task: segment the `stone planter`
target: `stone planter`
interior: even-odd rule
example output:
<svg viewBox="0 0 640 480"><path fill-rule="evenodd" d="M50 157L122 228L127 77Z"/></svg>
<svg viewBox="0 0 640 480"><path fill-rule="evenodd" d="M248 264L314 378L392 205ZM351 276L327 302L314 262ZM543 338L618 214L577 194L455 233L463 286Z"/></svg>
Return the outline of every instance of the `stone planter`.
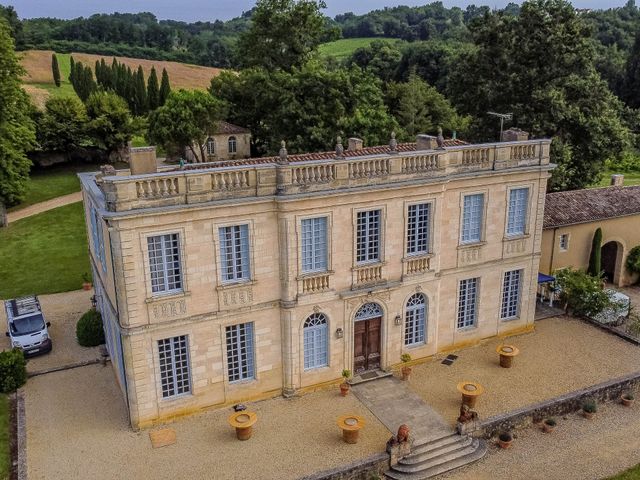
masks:
<svg viewBox="0 0 640 480"><path fill-rule="evenodd" d="M349 383L345 382L344 382L340 384L340 392L342 397L347 396L348 393L350 389L350 387Z"/></svg>
<svg viewBox="0 0 640 480"><path fill-rule="evenodd" d="M412 371L411 367L405 366L403 366L401 370L402 378L402 380L407 381L409 378Z"/></svg>
<svg viewBox="0 0 640 480"><path fill-rule="evenodd" d="M230 425L235 428L237 439L243 441L250 439L252 435L252 426L257 422L257 414L254 412L243 411L234 413L227 419Z"/></svg>
<svg viewBox="0 0 640 480"><path fill-rule="evenodd" d="M462 403L470 408L474 408L476 404L478 397L484 393L484 388L480 384L475 382L464 381L457 384L457 389L462 395Z"/></svg>
<svg viewBox="0 0 640 480"><path fill-rule="evenodd" d="M82 287L84 291L89 291L91 290L93 286L92 283L88 282L83 282Z"/></svg>
<svg viewBox="0 0 640 480"><path fill-rule="evenodd" d="M582 410L582 414L584 418L589 419L589 420L593 418L595 414L595 412L588 412L584 410Z"/></svg>
<svg viewBox="0 0 640 480"><path fill-rule="evenodd" d="M542 428L544 433L551 433L555 428L556 424L548 421L548 420L544 420L542 424Z"/></svg>
<svg viewBox="0 0 640 480"><path fill-rule="evenodd" d="M348 414L338 417L337 424L342 430L342 434L344 442L350 444L357 444L359 437L359 431L364 427L365 423L364 419L358 415Z"/></svg>
<svg viewBox="0 0 640 480"><path fill-rule="evenodd" d="M632 406L634 402L634 398L631 397L627 394L622 394L620 398L622 404L627 407L631 407Z"/></svg>
<svg viewBox="0 0 640 480"><path fill-rule="evenodd" d="M509 433L504 433L499 435L498 440L498 445L503 449L507 449L511 447L513 440L513 436Z"/></svg>
<svg viewBox="0 0 640 480"><path fill-rule="evenodd" d="M500 366L504 368L512 368L513 358L514 357L519 354L519 349L514 346L510 345L501 345L496 348L496 352L500 355Z"/></svg>

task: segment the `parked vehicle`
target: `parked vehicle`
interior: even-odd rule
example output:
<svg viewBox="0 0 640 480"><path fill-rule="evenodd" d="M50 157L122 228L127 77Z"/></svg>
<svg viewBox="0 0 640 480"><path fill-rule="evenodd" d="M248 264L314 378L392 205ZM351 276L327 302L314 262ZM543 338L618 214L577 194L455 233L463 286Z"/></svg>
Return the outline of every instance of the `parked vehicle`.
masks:
<svg viewBox="0 0 640 480"><path fill-rule="evenodd" d="M624 321L630 312L630 297L621 292L619 292L613 289L606 289L605 291L613 303L611 307L607 308L593 318L595 320L603 324L618 325L624 322Z"/></svg>
<svg viewBox="0 0 640 480"><path fill-rule="evenodd" d="M8 330L5 334L10 338L12 347L22 349L26 357L30 356L50 352L52 348L52 342L50 338L48 328L51 322L46 322L38 299L36 295L22 297L5 301L5 308L7 316L7 322Z"/></svg>

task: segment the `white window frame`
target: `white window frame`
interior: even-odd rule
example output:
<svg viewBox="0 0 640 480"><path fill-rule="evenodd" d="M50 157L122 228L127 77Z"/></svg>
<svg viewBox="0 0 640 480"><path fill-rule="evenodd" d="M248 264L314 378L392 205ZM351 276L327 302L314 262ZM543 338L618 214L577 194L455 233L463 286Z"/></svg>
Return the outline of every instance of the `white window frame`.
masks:
<svg viewBox="0 0 640 480"><path fill-rule="evenodd" d="M428 305L426 296L422 293L415 293L409 298L405 304L404 346L409 347L427 344L427 327Z"/></svg>
<svg viewBox="0 0 640 480"><path fill-rule="evenodd" d="M226 350L227 372L229 383L236 383L255 379L255 374L256 370L255 363L256 358L255 351L255 329L254 322L243 323L225 326L225 340Z"/></svg>
<svg viewBox="0 0 640 480"><path fill-rule="evenodd" d="M406 244L405 251L407 257L425 255L432 253L432 228L434 211L433 202L419 202L406 205L405 240ZM420 220L420 208L426 208L426 220L424 217ZM415 215L416 219L412 220L412 208L416 208Z"/></svg>
<svg viewBox="0 0 640 480"><path fill-rule="evenodd" d="M184 291L184 280L182 264L182 246L180 233L176 232L152 234L145 236L146 243L147 257L149 264L148 269L149 273L151 292L153 296L165 295ZM161 276L159 273L159 278L162 278L162 283L157 285L163 288L154 287L154 269L155 265L151 257L152 253L150 241L157 238L161 239L161 247L160 252L162 259L160 267L161 271ZM167 259L167 247L165 242L167 237L175 237L177 244L176 251L169 253L177 257L173 259ZM168 260L172 262L177 262L177 274L169 271ZM172 276L174 287L170 286L172 282L168 279ZM179 284L178 288L174 284Z"/></svg>
<svg viewBox="0 0 640 480"><path fill-rule="evenodd" d="M328 336L328 317L323 313L314 313L305 320L303 327L303 352L304 370L307 371L328 366L329 353Z"/></svg>
<svg viewBox="0 0 640 480"><path fill-rule="evenodd" d="M330 221L329 216L318 216L314 217L300 218L300 271L304 274L323 272L329 271L329 228ZM322 232L318 232L318 227L324 222L324 238L319 238Z"/></svg>
<svg viewBox="0 0 640 480"><path fill-rule="evenodd" d="M206 150L208 155L215 155L216 148L215 139L212 137L208 137L205 144L206 146Z"/></svg>
<svg viewBox="0 0 640 480"><path fill-rule="evenodd" d="M463 279L458 282L458 298L457 307L456 326L458 330L472 329L477 326L478 319L480 279L478 276L473 278Z"/></svg>
<svg viewBox="0 0 640 480"><path fill-rule="evenodd" d="M523 275L523 269L517 269L504 272L503 277L502 297L500 311L500 319L505 321L512 320L519 318Z"/></svg>
<svg viewBox="0 0 640 480"><path fill-rule="evenodd" d="M486 215L487 200L487 196L486 192L471 192L462 194L461 208L460 231L460 245L476 244L482 242L484 237L484 227ZM466 205L467 198L471 199L473 197L479 197L483 200L479 207L479 217L476 221L474 217L468 217L467 214L472 215L475 210L473 205ZM471 236L472 231L475 231L477 223L477 238L475 235Z"/></svg>
<svg viewBox="0 0 640 480"><path fill-rule="evenodd" d="M222 284L227 284L240 283L250 281L252 277L251 268L252 263L251 258L251 230L249 222L232 225L222 225L217 227L219 244L220 268L220 276ZM246 238L246 246L242 243ZM230 231L232 238L228 237ZM239 238L235 237L239 234ZM235 243L239 240L240 243Z"/></svg>
<svg viewBox="0 0 640 480"><path fill-rule="evenodd" d="M158 361L160 378L160 388L163 400L171 399L191 394L191 377L190 366L189 335L178 336L157 340Z"/></svg>
<svg viewBox="0 0 640 480"><path fill-rule="evenodd" d="M354 233L355 261L356 265L363 265L381 263L383 256L383 228L385 216L382 208L374 208L370 209L356 210L354 222L355 229ZM369 231L371 222L370 217L377 211L377 231L375 235L378 238L372 239L373 234ZM364 235L361 243L359 234L360 230L359 219L361 215L366 215L363 223L365 228ZM372 254L372 242L376 242L375 250L376 252L375 258ZM360 255L361 250L364 256L363 259L359 259Z"/></svg>
<svg viewBox="0 0 640 480"><path fill-rule="evenodd" d="M564 233L559 235L559 247L560 251L568 251L569 247L570 240L570 236L568 233Z"/></svg>
<svg viewBox="0 0 640 480"><path fill-rule="evenodd" d="M529 209L530 187L527 186L508 188L507 207L507 216L505 233L507 237L516 237L525 235L527 232L527 226L529 215ZM524 204L519 203L522 199L516 196L524 191ZM516 198L513 198L515 194Z"/></svg>
<svg viewBox="0 0 640 480"><path fill-rule="evenodd" d="M228 153L233 154L237 153L237 139L235 136L231 136L229 137L228 138Z"/></svg>

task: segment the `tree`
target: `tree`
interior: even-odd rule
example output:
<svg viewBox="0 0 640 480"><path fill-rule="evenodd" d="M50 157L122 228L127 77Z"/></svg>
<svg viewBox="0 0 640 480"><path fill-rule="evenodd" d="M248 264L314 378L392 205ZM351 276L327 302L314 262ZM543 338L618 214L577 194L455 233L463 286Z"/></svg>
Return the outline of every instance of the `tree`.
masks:
<svg viewBox="0 0 640 480"><path fill-rule="evenodd" d="M70 57L70 71L68 79L71 84L73 85L74 79L73 77L75 72L75 61L72 55Z"/></svg>
<svg viewBox="0 0 640 480"><path fill-rule="evenodd" d="M38 120L36 129L38 144L43 151L53 151L69 153L78 148L89 145L88 132L88 119L85 106L81 101L73 97L69 98L52 97L46 101L45 110Z"/></svg>
<svg viewBox="0 0 640 480"><path fill-rule="evenodd" d="M139 66L134 78L133 101L133 111L134 115L142 116L147 113L148 109L147 102L147 95L144 75L143 71L142 66Z"/></svg>
<svg viewBox="0 0 640 480"><path fill-rule="evenodd" d="M320 43L326 40L330 33L321 10L327 7L323 0L258 0L254 9L249 30L242 34L238 43L239 59L244 67L262 67L268 69L281 69L288 71L295 67L300 67L307 62Z"/></svg>
<svg viewBox="0 0 640 480"><path fill-rule="evenodd" d="M589 274L594 277L599 277L602 271L601 264L602 233L601 228L597 228L594 234L590 256L588 270Z"/></svg>
<svg viewBox="0 0 640 480"><path fill-rule="evenodd" d="M156 67L152 67L148 78L147 85L147 105L149 110L152 111L156 109L159 105L159 87L157 75L155 68Z"/></svg>
<svg viewBox="0 0 640 480"><path fill-rule="evenodd" d="M401 51L388 41L380 40L376 40L367 46L356 49L348 60L347 64L354 64L369 70L380 79L384 81L389 81L394 78L402 57Z"/></svg>
<svg viewBox="0 0 640 480"><path fill-rule="evenodd" d="M224 106L222 102L205 92L198 90L187 90L181 89L170 94L164 105L151 112L149 118L148 137L150 141L163 146L169 151L178 151L184 148L189 148L196 159L200 162L206 161L205 143L208 136L215 132L217 124L224 116Z"/></svg>
<svg viewBox="0 0 640 480"><path fill-rule="evenodd" d="M60 73L57 57L55 53L53 54L52 55L52 73L54 81L56 87L60 87L61 84Z"/></svg>
<svg viewBox="0 0 640 480"><path fill-rule="evenodd" d="M165 104L166 100L171 92L171 90L168 73L165 68L163 68L160 87L159 92L159 105L161 106Z"/></svg>
<svg viewBox="0 0 640 480"><path fill-rule="evenodd" d="M621 118L622 104L610 91L594 67L594 50L589 27L566 0L529 0L522 4L520 17L490 12L470 25L476 49L463 54L455 65L449 84L449 98L453 99L462 112L472 115L475 119L472 129L476 140L497 139L499 125L487 112L513 112L515 124L538 137L553 137L552 161L560 166L553 173L551 188L555 190L581 188L595 182L599 177L606 159L617 155L627 148L630 135Z"/></svg>
<svg viewBox="0 0 640 480"><path fill-rule="evenodd" d="M85 104L89 121L89 132L94 143L100 148L106 151L112 161L122 158L122 151L130 140L134 132L134 126L126 102L115 93L98 91L89 95Z"/></svg>
<svg viewBox="0 0 640 480"><path fill-rule="evenodd" d="M15 53L14 46L9 27L4 19L0 16L0 227L7 225L5 206L15 204L23 198L31 164L25 153L35 145L35 128L30 116L32 109L28 96L21 87L20 77L25 73Z"/></svg>

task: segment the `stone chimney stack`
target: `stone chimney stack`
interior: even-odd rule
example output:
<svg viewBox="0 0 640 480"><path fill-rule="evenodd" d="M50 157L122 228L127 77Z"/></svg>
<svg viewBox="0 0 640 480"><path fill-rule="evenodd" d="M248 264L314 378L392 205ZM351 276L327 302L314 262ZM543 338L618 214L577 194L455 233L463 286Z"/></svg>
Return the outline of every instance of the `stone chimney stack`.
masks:
<svg viewBox="0 0 640 480"><path fill-rule="evenodd" d="M348 139L348 148L346 148L350 151L355 151L362 150L363 148L363 140L359 138L353 137Z"/></svg>
<svg viewBox="0 0 640 480"><path fill-rule="evenodd" d="M518 128L513 127L503 132L502 141L506 142L525 141L529 140L529 133Z"/></svg>
<svg viewBox="0 0 640 480"><path fill-rule="evenodd" d="M614 174L611 176L611 180L610 185L613 186L617 186L622 187L624 184L624 175L620 174Z"/></svg>
<svg viewBox="0 0 640 480"><path fill-rule="evenodd" d="M435 150L438 146L437 137L429 135L423 134L419 134L416 138L416 150Z"/></svg>
<svg viewBox="0 0 640 480"><path fill-rule="evenodd" d="M156 149L155 145L150 147L139 147L130 149L130 161L129 159L131 175L148 174L157 172Z"/></svg>

